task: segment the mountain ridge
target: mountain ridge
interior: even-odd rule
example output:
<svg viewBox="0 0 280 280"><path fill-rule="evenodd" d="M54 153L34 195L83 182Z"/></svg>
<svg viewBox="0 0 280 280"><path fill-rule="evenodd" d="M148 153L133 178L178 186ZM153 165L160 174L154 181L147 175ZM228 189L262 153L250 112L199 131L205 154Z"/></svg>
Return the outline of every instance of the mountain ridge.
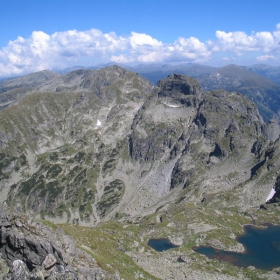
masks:
<svg viewBox="0 0 280 280"><path fill-rule="evenodd" d="M163 64L154 64L150 65L126 66L128 70L135 72L146 78L155 85L160 80L174 73L190 76L197 79L205 91L212 90L217 90L222 88L228 91L238 91L250 98L256 103L261 114L266 122L270 119L280 119L279 115L278 106L280 102L280 85L270 80L268 74L258 75L262 73L257 71L259 66L246 67L234 65L228 65L224 67L217 68L198 64L181 64L175 65ZM87 68L74 70L65 74L60 74L47 72L40 72L21 77L7 80L0 83L0 108L4 108L16 102L31 92L40 91L56 91L86 90L82 80L86 83L87 75L90 77L94 71L98 71L98 69L93 69L89 67ZM48 79L42 84L40 78L39 79L40 75L44 77L44 73L48 73ZM80 79L74 82L76 89L69 87L69 81L74 79ZM277 73L277 67L269 67L273 73ZM111 68L112 63L106 64L106 66ZM260 68L267 67L268 66L265 65Z"/></svg>

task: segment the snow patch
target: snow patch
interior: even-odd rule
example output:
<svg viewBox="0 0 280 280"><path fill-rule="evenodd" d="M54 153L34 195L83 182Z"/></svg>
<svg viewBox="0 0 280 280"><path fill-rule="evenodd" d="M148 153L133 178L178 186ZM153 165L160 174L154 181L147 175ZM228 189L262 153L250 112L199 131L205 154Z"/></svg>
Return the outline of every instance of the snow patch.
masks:
<svg viewBox="0 0 280 280"><path fill-rule="evenodd" d="M94 129L98 129L101 125L101 121L99 120L97 120L96 127L95 125Z"/></svg>
<svg viewBox="0 0 280 280"><path fill-rule="evenodd" d="M165 106L173 108L177 108L182 107L182 104L172 104L167 101L168 102L164 101L162 102Z"/></svg>
<svg viewBox="0 0 280 280"><path fill-rule="evenodd" d="M174 105L164 104L167 106L173 108L178 108L182 106L178 105Z"/></svg>
<svg viewBox="0 0 280 280"><path fill-rule="evenodd" d="M274 196L276 192L274 188L271 189L273 190L271 190L269 195L268 196L266 200L266 202L270 200L272 197L273 199L273 195Z"/></svg>

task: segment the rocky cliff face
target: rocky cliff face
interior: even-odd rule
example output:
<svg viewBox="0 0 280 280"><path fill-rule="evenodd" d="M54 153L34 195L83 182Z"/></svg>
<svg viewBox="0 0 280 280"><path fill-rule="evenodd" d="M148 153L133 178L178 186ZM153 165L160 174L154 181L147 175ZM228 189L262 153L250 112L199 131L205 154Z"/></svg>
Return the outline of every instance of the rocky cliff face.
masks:
<svg viewBox="0 0 280 280"><path fill-rule="evenodd" d="M259 205L263 202L275 182L275 178L280 164L277 158L279 147L279 125L275 122L264 123L252 101L235 92L230 93L223 90L204 92L196 80L180 75L172 75L161 81L154 87L138 75L127 71L119 67L115 66L95 71L91 70L79 70L34 84L33 89L40 92L31 93L17 104L0 112L0 150L1 200L26 212L31 212L54 221L91 225L115 218L127 219L152 213L164 205L170 205L179 199L199 201L206 197L209 204L222 203L229 205L238 205L242 208Z"/></svg>
<svg viewBox="0 0 280 280"><path fill-rule="evenodd" d="M90 279L119 279L119 277L110 274L99 267L94 259L90 256L76 247L72 238L64 233L62 229L53 230L37 221L22 214L12 214L8 212L5 206L0 205L0 265L0 275L1 279L11 279L15 280L34 279Z"/></svg>
<svg viewBox="0 0 280 280"><path fill-rule="evenodd" d="M132 125L133 130L130 139L130 151L132 158L146 160L146 161L160 159L167 150L174 146L184 129L184 125L188 125L195 111L197 110L201 100L202 91L198 83L193 79L179 75L171 75L166 79L158 83L158 91L157 95L153 96L145 103L143 107L136 116Z"/></svg>
<svg viewBox="0 0 280 280"><path fill-rule="evenodd" d="M279 97L279 85L264 77L258 75L242 67L235 65L229 65L224 67L216 69L217 70L207 76L203 76L197 77L202 87L207 90L215 90L224 89L228 91L237 91L243 94L253 101L257 106L260 113L266 122L267 121L272 118L277 118L279 122L278 104L280 100Z"/></svg>

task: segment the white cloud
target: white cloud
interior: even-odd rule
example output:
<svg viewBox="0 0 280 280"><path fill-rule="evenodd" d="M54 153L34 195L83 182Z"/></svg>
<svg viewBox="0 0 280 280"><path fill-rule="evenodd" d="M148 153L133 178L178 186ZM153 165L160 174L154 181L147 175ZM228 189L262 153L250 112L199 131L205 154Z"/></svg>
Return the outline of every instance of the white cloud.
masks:
<svg viewBox="0 0 280 280"><path fill-rule="evenodd" d="M129 45L131 46L131 51L125 54L115 55L111 56L111 60L124 63L131 62L149 62L180 61L185 61L187 60L193 62L205 61L208 60L211 54L208 50L206 45L198 40L199 39L193 37L189 38L179 38L172 44L165 44L145 34L138 34L132 31L132 36L128 38Z"/></svg>
<svg viewBox="0 0 280 280"><path fill-rule="evenodd" d="M175 49L176 49L182 53L182 56L187 58L191 58L197 61L200 60L206 60L210 57L211 53L206 45L198 40L198 39L194 37L186 38L182 38L180 37L175 43Z"/></svg>
<svg viewBox="0 0 280 280"><path fill-rule="evenodd" d="M128 38L133 49L137 49L140 46L151 46L156 48L162 46L162 42L159 41L155 39L150 36L145 34L141 34L134 32L132 32L132 36Z"/></svg>
<svg viewBox="0 0 280 280"><path fill-rule="evenodd" d="M218 40L215 47L216 47L216 51L232 51L239 55L240 55L245 51L257 51L257 44L256 40L253 36L249 36L244 32L239 31L226 33L226 32L217 30L219 31L216 31L216 36Z"/></svg>
<svg viewBox="0 0 280 280"><path fill-rule="evenodd" d="M276 27L276 29L273 33L274 38L278 41L278 46L280 42L280 23L278 23Z"/></svg>
<svg viewBox="0 0 280 280"><path fill-rule="evenodd" d="M267 53L269 52L280 51L280 47L278 38L278 36L280 40L280 24L277 25L277 30L273 33L265 31L259 32L254 32L250 35L248 35L244 32L240 31L230 32L219 31L221 30L216 31L216 35L217 41L215 42L211 41L210 44L214 51L230 51L235 53L238 55L242 55L247 52L262 52Z"/></svg>
<svg viewBox="0 0 280 280"><path fill-rule="evenodd" d="M264 61L271 60L272 58L272 60L276 59L276 57L272 55L262 55L264 56L259 56L255 59L259 61Z"/></svg>
<svg viewBox="0 0 280 280"><path fill-rule="evenodd" d="M117 36L113 33L103 34L100 30L94 29L86 31L81 31L71 30L63 32L57 32L51 35L49 35L41 31L34 31L29 38L18 37L15 41L10 41L8 45L0 51L0 63L6 67L1 67L0 72L1 76L16 74L47 69L60 69L68 66L78 61L79 58L86 57L92 58L93 65L96 57L102 60L108 60L111 54L115 52L127 49L127 44L126 39Z"/></svg>
<svg viewBox="0 0 280 280"><path fill-rule="evenodd" d="M62 32L57 32L50 35L40 31L34 31L29 38L19 37L0 50L0 76L5 76L19 74L47 69L61 69L73 65L79 65L79 61L88 61L88 65L93 65L102 62L106 62L113 61L125 63L134 62L174 62L178 61L197 62L202 62L211 61L213 54L217 54L221 61L225 61L226 57L231 57L231 60L239 56L240 59L250 53L255 55L255 60L264 61L271 59L279 59L280 49L280 22L276 27L275 31L271 32L265 31L253 32L249 35L242 31L225 32L220 30L216 31L216 39L202 42L198 38L192 37L188 38L180 37L173 43L165 43L154 38L147 34L132 32L127 36L119 36L113 32L105 33L97 29L92 29L84 31L71 30Z"/></svg>

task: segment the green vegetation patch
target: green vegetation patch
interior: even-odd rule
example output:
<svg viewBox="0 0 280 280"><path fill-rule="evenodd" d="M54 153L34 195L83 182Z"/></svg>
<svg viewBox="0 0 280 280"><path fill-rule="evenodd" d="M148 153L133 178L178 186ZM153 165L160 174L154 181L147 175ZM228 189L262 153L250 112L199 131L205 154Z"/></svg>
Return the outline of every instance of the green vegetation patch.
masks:
<svg viewBox="0 0 280 280"><path fill-rule="evenodd" d="M47 172L46 177L48 179L52 179L57 177L62 171L62 169L60 165L56 164L55 164L51 166Z"/></svg>
<svg viewBox="0 0 280 280"><path fill-rule="evenodd" d="M84 162L86 157L86 153L82 152L78 152L74 157L75 160L80 163Z"/></svg>
<svg viewBox="0 0 280 280"><path fill-rule="evenodd" d="M111 159L105 162L104 166L103 164L102 172L105 173L106 173L113 170L115 167L117 163L117 160L113 158L114 159Z"/></svg>
<svg viewBox="0 0 280 280"><path fill-rule="evenodd" d="M49 157L50 161L56 162L59 158L59 157L58 153L54 152L50 154Z"/></svg>
<svg viewBox="0 0 280 280"><path fill-rule="evenodd" d="M39 176L38 172L37 172L33 174L28 180L21 183L20 194L23 195L27 196L31 191L34 188L41 188L44 183L43 178L44 177Z"/></svg>
<svg viewBox="0 0 280 280"><path fill-rule="evenodd" d="M19 162L21 166L25 166L27 163L27 159L25 155L26 154L21 154L19 158Z"/></svg>
<svg viewBox="0 0 280 280"><path fill-rule="evenodd" d="M80 166L77 165L71 169L69 173L69 176L70 180L74 178L77 174L83 170L84 169Z"/></svg>
<svg viewBox="0 0 280 280"><path fill-rule="evenodd" d="M147 272L140 267L133 261L131 257L127 255L125 251L130 251L134 245L134 241L141 243L140 239L137 236L137 227L134 225L130 225L126 228L123 227L123 224L115 221L110 221L99 226L91 228L71 225L67 224L59 225L65 232L73 237L79 247L91 255L97 262L101 268L113 274L117 271L119 272L122 279L137 279L156 280L158 279Z"/></svg>
<svg viewBox="0 0 280 280"><path fill-rule="evenodd" d="M59 183L56 181L51 181L45 185L45 188L41 191L40 196L40 197L44 197L48 192L49 197L56 198L63 190L63 188L61 187L59 187Z"/></svg>
<svg viewBox="0 0 280 280"><path fill-rule="evenodd" d="M75 184L79 184L83 182L83 181L86 177L87 172L87 168L86 168L83 170L74 178L73 183Z"/></svg>
<svg viewBox="0 0 280 280"><path fill-rule="evenodd" d="M125 186L122 180L116 179L104 188L104 193L100 201L97 206L97 210L100 216L104 217L116 207L119 203L120 202L125 190Z"/></svg>
<svg viewBox="0 0 280 280"><path fill-rule="evenodd" d="M9 166L12 162L17 160L17 157L13 156L14 157L8 157L10 156L3 153L0 153L0 174L1 178L4 174L3 175L3 170ZM5 175L4 177L6 177Z"/></svg>

